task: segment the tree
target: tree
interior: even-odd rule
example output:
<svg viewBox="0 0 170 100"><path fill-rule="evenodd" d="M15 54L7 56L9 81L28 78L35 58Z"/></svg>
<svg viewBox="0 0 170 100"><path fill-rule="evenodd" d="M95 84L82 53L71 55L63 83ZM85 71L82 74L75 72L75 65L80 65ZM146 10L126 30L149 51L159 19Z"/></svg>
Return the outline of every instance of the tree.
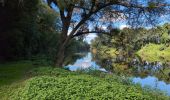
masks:
<svg viewBox="0 0 170 100"><path fill-rule="evenodd" d="M53 10L45 3L40 0L11 0L13 1L8 0L4 0L4 3L1 7L1 1L0 4L0 62L3 61L12 60L25 59L29 59L33 57L33 56L42 55L47 55L44 57L52 58L54 54L52 53L54 52L56 53L57 44L59 39L58 31L56 23L58 22L57 16L58 14Z"/></svg>
<svg viewBox="0 0 170 100"><path fill-rule="evenodd" d="M34 39L32 38L38 35L33 33L37 33L36 30L36 21L37 13L36 15L38 8L39 0L24 0L24 2L19 2L22 0L11 0L13 1L7 0L3 0L2 6L0 1L0 61L3 60L9 60L17 58L21 56L26 55L29 53L24 51L28 51L29 47L31 47L36 48L30 43L36 42L30 40Z"/></svg>
<svg viewBox="0 0 170 100"><path fill-rule="evenodd" d="M169 6L168 3L163 0L47 0L48 4L53 8L52 3L57 7L57 11L60 12L60 17L62 24L60 37L61 39L59 43L59 47L56 56L55 66L62 66L64 60L65 50L69 43L72 38L82 35L92 33L103 33L111 35L112 31L115 31L113 30L112 29L113 25L116 20L127 20L130 25L133 26L138 27L139 25L156 24L158 17L167 14L168 7L166 6ZM107 27L106 29L102 28L103 26Z"/></svg>

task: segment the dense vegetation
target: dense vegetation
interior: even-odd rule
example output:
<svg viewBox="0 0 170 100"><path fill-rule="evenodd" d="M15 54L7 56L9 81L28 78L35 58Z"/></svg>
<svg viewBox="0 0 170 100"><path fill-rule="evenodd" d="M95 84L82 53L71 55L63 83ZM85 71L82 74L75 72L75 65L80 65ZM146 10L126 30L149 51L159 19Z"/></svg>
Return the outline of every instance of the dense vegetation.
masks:
<svg viewBox="0 0 170 100"><path fill-rule="evenodd" d="M114 29L115 21L120 21L126 20L127 24L134 27L144 26L144 27L156 24L158 24L159 18L165 15L169 15L168 11L169 11L168 2L165 0L156 1L158 0L151 1L149 0L142 1L138 0L139 1L127 0L86 0L70 0L66 1L58 0L47 0L48 3L51 8L55 9L57 8L56 12L60 13L59 17L62 24L61 31L61 39L59 42L59 46L56 57L55 62L55 66L63 66L64 57L66 48L72 39L73 38L77 38L77 36L81 36L86 35L90 33L101 33L109 35L112 35L115 31ZM106 28L101 28L104 27Z"/></svg>
<svg viewBox="0 0 170 100"><path fill-rule="evenodd" d="M170 73L169 68L170 48L170 37L169 33L170 27L169 29L169 24L164 24L164 25L149 29L141 28L136 29L124 28L123 30L115 29L113 36L107 36L103 34L98 35L94 41L93 39L92 46L92 51L94 55L94 59L97 60L98 64L102 66L108 70L113 71L114 73L130 75L135 75L141 76L143 77L151 74L152 75L156 75L160 80L164 79L163 80L169 83L170 78L169 77ZM152 72L152 68L153 68L155 63L156 64L158 63L162 66L161 70L158 71L153 74ZM144 68L147 63L148 65L149 66L153 66L150 68L146 70L145 68ZM143 71L138 71L139 67ZM136 63L136 65L133 64ZM136 61L138 62L133 62Z"/></svg>
<svg viewBox="0 0 170 100"><path fill-rule="evenodd" d="M169 53L170 49L170 45L169 47L167 47L163 44L157 45L159 44L147 44L147 45L142 48L142 49L137 52L138 56L139 54L143 60L146 60L152 62L156 61L169 62L170 60L170 51Z"/></svg>
<svg viewBox="0 0 170 100"><path fill-rule="evenodd" d="M119 100L126 99L130 99L144 100L142 99L151 100L168 100L169 98L164 95L160 92L153 90L147 89L143 89L138 85L134 85L127 79L123 77L105 73L97 71L84 72L84 71L75 72L71 72L63 69L48 67L44 67L40 65L36 65L29 61L26 62L22 61L24 62L20 62L16 63L14 62L10 64L1 64L1 66L6 66L6 68L2 68L4 72L5 71L8 72L10 71L12 73L4 73L8 79L8 80L12 80L5 83L1 81L0 90L1 90L0 95L0 99L25 100L31 100L29 99L35 100L39 99L44 100L51 99L49 100L63 99L67 100L68 99L75 99L79 100L86 99L86 100L91 99L96 99L94 100L103 99ZM11 76L16 74L20 74L20 76L16 78L12 79L14 78ZM18 70L17 72L18 68L13 66L20 66L19 72ZM1 80L4 77L0 77ZM38 68L34 68L32 67L37 67ZM29 72L28 70L29 67Z"/></svg>
<svg viewBox="0 0 170 100"><path fill-rule="evenodd" d="M166 24L152 29L139 28L140 25L145 26L150 26L149 22L157 25L157 18L167 14L168 8L164 0L146 0L142 3L137 1L129 0L67 0L67 2L64 0L0 0L0 99L5 100L57 100L55 99L64 100L70 99L85 100L101 100L122 100L127 99L134 100L169 100L168 96L158 90L154 90L149 88L143 88L139 85L134 84L126 77L114 75L118 72L121 76L121 71L118 69L131 73L132 67L128 71L129 64L133 58L137 55L142 58L139 60L158 61L170 61L170 25ZM76 72L71 72L66 69L61 69L66 65L73 63L77 58L81 56L80 52L87 52L90 48L89 44L85 41L85 36L90 33L98 33L98 37L93 41L91 47L95 57L100 64L107 69L116 71L115 74L102 72L94 70L79 70ZM124 28L123 30L115 29L113 20L126 20L133 28ZM165 74L155 74L158 76L166 80L170 78L165 76L170 75L170 70L165 68L162 72ZM53 68L55 67L62 67L60 68ZM121 63L120 65L116 62Z"/></svg>
<svg viewBox="0 0 170 100"><path fill-rule="evenodd" d="M165 61L169 61L169 53L168 55L169 50L170 38L169 32L170 28L169 29L169 24L165 24L162 26L160 26L156 28L148 29L141 28L135 29L125 28L122 30L116 29L114 29L118 31L114 31L113 36L107 36L103 34L99 35L98 36L92 43L92 47L93 49L97 49L97 53L101 59L104 59L111 58L116 60L116 62L130 62L135 56L135 54L138 54L142 59L140 60L157 61L162 61L162 59ZM147 55L147 59L146 56L144 55Z"/></svg>
<svg viewBox="0 0 170 100"><path fill-rule="evenodd" d="M59 38L60 34L61 23L59 22L58 13L52 9L44 2L40 0L31 0L33 1L27 0L21 1L21 2L17 0L12 0L14 1L9 1L4 3L8 6L2 7L1 8L1 13L0 11L1 17L0 22L2 22L0 30L0 48L1 46L0 53L0 61L5 61L23 59L39 58L46 59L53 63L57 51L59 47L58 46L58 42L62 38ZM73 39L71 40L69 45L66 49L66 53L65 58L68 61L63 63L67 63L72 61L68 60L70 57L74 56L74 53L82 51L87 51L89 48L88 44L81 38L78 37L77 39Z"/></svg>

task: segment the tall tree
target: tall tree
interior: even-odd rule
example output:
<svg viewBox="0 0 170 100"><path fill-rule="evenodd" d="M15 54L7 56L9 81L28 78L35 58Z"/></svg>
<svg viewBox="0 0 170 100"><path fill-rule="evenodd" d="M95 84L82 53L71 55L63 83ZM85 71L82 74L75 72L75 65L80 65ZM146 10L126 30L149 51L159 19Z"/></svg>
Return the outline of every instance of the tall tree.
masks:
<svg viewBox="0 0 170 100"><path fill-rule="evenodd" d="M61 34L61 39L59 44L60 46L56 55L56 60L55 65L58 66L62 66L64 60L65 50L69 43L72 38L82 35L92 33L105 33L111 35L111 32L112 34L114 30L112 27L116 20L127 20L130 25L133 26L156 24L160 16L167 14L168 6L169 6L167 1L161 0L47 0L49 5L53 8L57 7L56 11L60 12L60 18L62 23ZM103 25L108 28L103 28L102 29Z"/></svg>

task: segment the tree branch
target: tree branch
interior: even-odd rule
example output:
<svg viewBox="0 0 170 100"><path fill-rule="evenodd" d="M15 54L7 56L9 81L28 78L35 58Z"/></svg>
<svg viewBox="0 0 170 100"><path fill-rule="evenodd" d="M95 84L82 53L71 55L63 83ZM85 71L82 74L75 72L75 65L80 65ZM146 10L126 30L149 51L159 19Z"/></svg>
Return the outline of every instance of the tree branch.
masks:
<svg viewBox="0 0 170 100"><path fill-rule="evenodd" d="M117 2L117 5L120 5L126 7L137 8L144 9L148 9L149 7L135 4L131 4L128 2L119 2L121 1ZM158 4L160 5L155 5L154 8L158 8L166 6L170 6L170 5L166 4Z"/></svg>
<svg viewBox="0 0 170 100"><path fill-rule="evenodd" d="M75 37L82 35L83 35L91 33L100 33L105 34L111 36L110 32L102 31L103 30L99 31L93 31L81 32L77 32L77 34L73 35L72 38Z"/></svg>
<svg viewBox="0 0 170 100"><path fill-rule="evenodd" d="M75 33L81 25L85 23L93 14L95 14L102 9L108 6L112 5L112 3L107 3L109 4L106 4L100 7L94 11L93 10L92 8L91 10L87 15L87 16L82 19L71 32L69 36L69 38L73 37ZM94 8L94 7L93 6L93 8Z"/></svg>

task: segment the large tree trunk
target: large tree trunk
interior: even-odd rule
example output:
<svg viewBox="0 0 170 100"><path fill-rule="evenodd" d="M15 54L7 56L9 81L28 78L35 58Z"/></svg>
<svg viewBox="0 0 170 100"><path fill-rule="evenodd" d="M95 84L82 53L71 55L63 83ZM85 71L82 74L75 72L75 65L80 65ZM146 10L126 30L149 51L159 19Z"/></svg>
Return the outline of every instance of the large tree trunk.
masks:
<svg viewBox="0 0 170 100"><path fill-rule="evenodd" d="M73 6L72 8L71 6L67 8L68 12L66 16L64 15L64 11L62 10L60 10L60 14L63 26L62 27L62 31L60 39L59 45L58 48L59 46L55 61L55 66L58 67L63 67L64 60L65 56L65 50L70 40L72 35L69 35L67 34L69 29L71 18L73 10Z"/></svg>
<svg viewBox="0 0 170 100"><path fill-rule="evenodd" d="M63 67L64 60L65 56L65 48L66 48L64 44L61 44L58 49L59 49L56 56L55 61L55 67Z"/></svg>
<svg viewBox="0 0 170 100"><path fill-rule="evenodd" d="M63 67L64 60L65 56L65 51L67 50L65 50L68 44L69 44L70 38L64 33L62 33L60 39L59 43L58 48L57 54L55 60L55 67Z"/></svg>

